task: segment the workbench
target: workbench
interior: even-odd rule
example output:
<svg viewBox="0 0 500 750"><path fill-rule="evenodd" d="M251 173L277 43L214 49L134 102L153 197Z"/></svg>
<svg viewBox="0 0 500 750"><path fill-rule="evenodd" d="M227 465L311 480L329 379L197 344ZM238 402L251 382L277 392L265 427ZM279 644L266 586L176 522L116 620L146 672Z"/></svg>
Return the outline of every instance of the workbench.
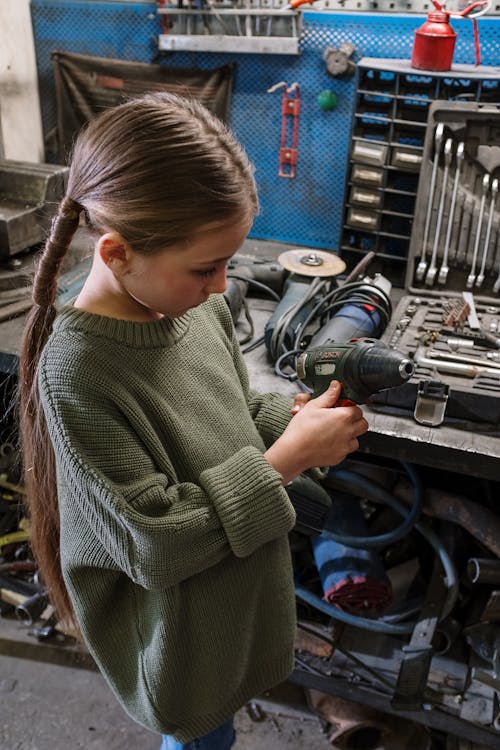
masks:
<svg viewBox="0 0 500 750"><path fill-rule="evenodd" d="M377 406L363 405L362 409L369 424L369 431L359 439L361 453L415 463L421 465L493 480L500 480L500 438L478 432L469 432L443 424L437 427L427 427L418 423L410 416L397 415L382 413ZM298 393L299 389L295 384L276 376L268 360L266 350L262 347L245 355L253 387L261 391L276 391L292 394ZM263 325L273 310L273 304L261 299L253 299L248 303L256 325Z"/></svg>
<svg viewBox="0 0 500 750"><path fill-rule="evenodd" d="M364 415L369 424L369 432L360 439L360 453L368 455L407 461L420 465L492 480L500 480L500 437L482 433L478 431L464 431L444 423L436 427L427 427L416 422L411 415L391 414L385 413L376 404L362 406ZM275 375L263 346L245 355L253 387L261 391L277 391L293 394L299 392L297 385ZM278 243L247 240L240 252L248 255L273 259L291 247ZM273 301L253 297L248 300L257 331L261 332L274 307ZM404 293L403 289L393 289L392 295L394 304ZM246 327L243 321L237 325L243 333Z"/></svg>
<svg viewBox="0 0 500 750"><path fill-rule="evenodd" d="M491 480L500 480L500 437L480 433L478 424L478 431L464 431L444 423L436 427L427 427L415 422L411 415L389 414L381 412L378 406L363 405L363 412L369 424L369 432L360 439L360 452L367 455L408 461L416 464ZM299 392L297 385L275 375L264 345L245 355L252 385L256 389L262 391L276 391L292 394ZM0 324L0 366L4 372L14 371L25 318L21 316ZM275 260L279 255L293 246L280 243L247 239L239 252L244 255ZM257 336L261 333L276 304L273 300L250 296L247 301L254 321ZM91 242L83 228L78 231L65 267L67 269L91 253ZM237 325L241 339L248 329L242 319ZM405 293L400 289L393 289L394 303Z"/></svg>

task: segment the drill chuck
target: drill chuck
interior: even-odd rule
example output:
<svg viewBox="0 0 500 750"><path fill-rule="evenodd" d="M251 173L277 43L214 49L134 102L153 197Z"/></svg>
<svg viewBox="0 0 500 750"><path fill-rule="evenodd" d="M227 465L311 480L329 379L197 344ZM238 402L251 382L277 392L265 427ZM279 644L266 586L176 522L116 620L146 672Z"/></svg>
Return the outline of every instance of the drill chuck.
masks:
<svg viewBox="0 0 500 750"><path fill-rule="evenodd" d="M391 349L378 340L364 339L358 341L309 349L298 357L296 365L297 374L300 380L313 389L315 397L326 391L333 379L342 383L342 398L361 404L377 392L402 385L413 375L414 369L412 361L400 352Z"/></svg>
<svg viewBox="0 0 500 750"><path fill-rule="evenodd" d="M347 360L349 380L358 378L363 387L368 390L370 395L381 390L399 386L408 380L414 372L413 364L409 358L397 351L380 344L376 344L360 349L358 358L352 356Z"/></svg>

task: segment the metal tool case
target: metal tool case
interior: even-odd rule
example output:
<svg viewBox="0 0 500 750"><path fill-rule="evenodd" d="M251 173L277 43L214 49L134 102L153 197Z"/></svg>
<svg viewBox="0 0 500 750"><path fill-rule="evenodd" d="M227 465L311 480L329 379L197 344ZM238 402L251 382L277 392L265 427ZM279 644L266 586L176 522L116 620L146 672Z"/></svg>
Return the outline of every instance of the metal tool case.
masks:
<svg viewBox="0 0 500 750"><path fill-rule="evenodd" d="M424 424L437 425L445 419L455 422L483 423L485 431L490 431L500 424L500 238L498 197L500 177L500 105L443 101L436 101L430 106L407 265L405 287L410 294L402 298L383 337L389 345L412 356L416 366L413 378L399 389L379 394L372 400L382 408L415 410L415 418Z"/></svg>

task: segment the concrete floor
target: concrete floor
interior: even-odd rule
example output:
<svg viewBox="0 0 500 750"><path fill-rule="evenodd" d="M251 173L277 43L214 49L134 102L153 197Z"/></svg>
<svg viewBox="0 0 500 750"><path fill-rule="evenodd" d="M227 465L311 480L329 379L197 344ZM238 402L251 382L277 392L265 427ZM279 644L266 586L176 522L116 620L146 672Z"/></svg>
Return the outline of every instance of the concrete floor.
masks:
<svg viewBox="0 0 500 750"><path fill-rule="evenodd" d="M66 666L42 660L54 656L54 648L29 642L30 637L17 623L1 619L0 624L1 664L0 687L0 750L141 750L158 750L161 738L139 726L125 714L100 674L88 668ZM305 703L300 704L298 687L293 702L276 704L269 711L269 700L242 708L236 716L237 740L233 750L331 750L317 717L309 712ZM21 657L16 654L24 653L31 657L38 651L39 660Z"/></svg>
<svg viewBox="0 0 500 750"><path fill-rule="evenodd" d="M0 618L0 650L2 669L0 676L0 750L75 750L80 747L89 750L158 750L160 743L159 736L149 732L138 725L123 712L104 680L97 672L85 668L61 665L73 662L47 643L41 646L23 630L22 625L7 618ZM236 716L237 740L234 750L284 750L292 747L296 750L331 750L318 718L307 710L305 700L286 705L266 701L257 704L259 710L250 711L244 706ZM276 379L266 360L265 350L263 346L247 358L252 384L263 390L276 390ZM241 252L273 259L290 247L275 243L263 243L247 240ZM253 315L257 327L261 329L274 308L273 301L262 299L256 306ZM79 230L73 243L75 255L83 258L89 251L89 241L85 230ZM280 380L280 390L291 394L297 391L296 386ZM13 330L10 336L17 342L18 330ZM241 335L248 333L243 322Z"/></svg>

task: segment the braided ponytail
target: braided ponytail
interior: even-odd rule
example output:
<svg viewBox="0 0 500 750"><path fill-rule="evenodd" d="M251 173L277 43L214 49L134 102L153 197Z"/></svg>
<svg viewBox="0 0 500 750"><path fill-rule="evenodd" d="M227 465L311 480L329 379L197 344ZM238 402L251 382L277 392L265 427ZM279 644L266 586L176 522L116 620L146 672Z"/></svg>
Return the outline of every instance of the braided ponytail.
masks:
<svg viewBox="0 0 500 750"><path fill-rule="evenodd" d="M136 253L153 254L190 240L195 232L214 221L231 222L252 217L258 212L258 200L252 165L241 147L224 124L198 103L163 91L132 99L116 107L106 109L86 124L75 140L68 179L67 196L60 205L37 270L33 288L33 305L27 321L20 360L20 429L34 553L58 615L75 625L73 612L61 573L59 543L59 524L54 457L38 394L37 373L40 356L50 334L56 312L55 304L59 271L83 210L88 226L97 237L112 229L124 238Z"/></svg>
<svg viewBox="0 0 500 750"><path fill-rule="evenodd" d="M72 608L62 581L59 547L59 525L54 454L39 397L37 382L38 365L41 353L51 332L56 312L55 304L60 267L77 228L82 207L75 201L67 196L63 200L52 222L51 230L36 270L32 292L33 304L27 318L20 354L19 401L19 423L25 484L27 491L27 507L31 528L31 545L52 602L61 618L70 622L74 621Z"/></svg>
<svg viewBox="0 0 500 750"><path fill-rule="evenodd" d="M66 196L60 204L59 209L52 222L51 231L48 239L35 276L33 288L33 302L40 307L48 308L53 306L57 291L57 281L61 263L68 249L71 240L78 226L81 208L77 202Z"/></svg>

